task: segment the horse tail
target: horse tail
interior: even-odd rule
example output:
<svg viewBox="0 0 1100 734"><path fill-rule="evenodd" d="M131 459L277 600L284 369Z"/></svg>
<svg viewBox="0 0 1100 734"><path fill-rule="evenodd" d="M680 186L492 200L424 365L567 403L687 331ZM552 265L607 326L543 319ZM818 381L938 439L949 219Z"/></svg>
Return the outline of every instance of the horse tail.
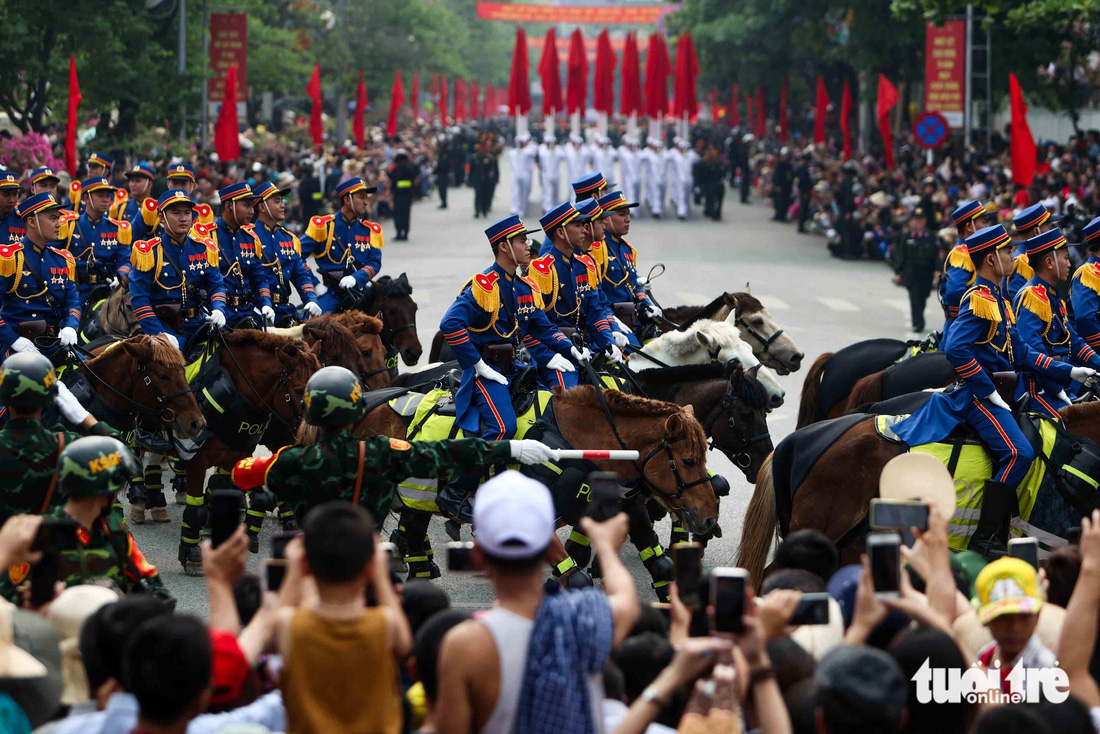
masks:
<svg viewBox="0 0 1100 734"><path fill-rule="evenodd" d="M804 380L796 429L804 427L816 421L817 405L822 376L826 365L834 353L827 352L820 355L813 363Z"/></svg>
<svg viewBox="0 0 1100 734"><path fill-rule="evenodd" d="M296 433L295 442L301 445L314 445L317 441L317 435L318 431L317 427L302 421Z"/></svg>
<svg viewBox="0 0 1100 734"><path fill-rule="evenodd" d="M738 550L736 565L749 571L754 584L758 587L762 579L767 557L777 533L778 518L774 493L773 476L773 453L766 457L758 473L754 492L746 511L743 523L741 540Z"/></svg>
<svg viewBox="0 0 1100 734"><path fill-rule="evenodd" d="M883 397L883 391L885 375L885 371L880 371L859 379L853 388L846 403L845 412L851 412L862 406L881 401Z"/></svg>

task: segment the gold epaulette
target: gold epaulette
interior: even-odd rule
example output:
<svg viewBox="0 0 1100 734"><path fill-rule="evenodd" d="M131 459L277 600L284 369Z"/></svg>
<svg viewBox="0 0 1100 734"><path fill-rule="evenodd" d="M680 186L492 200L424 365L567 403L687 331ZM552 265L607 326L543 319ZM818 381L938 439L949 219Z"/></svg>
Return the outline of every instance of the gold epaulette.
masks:
<svg viewBox="0 0 1100 734"><path fill-rule="evenodd" d="M5 245L0 245L0 276L6 277L10 277L19 273L21 274L23 261L23 245L20 243L13 243Z"/></svg>
<svg viewBox="0 0 1100 734"><path fill-rule="evenodd" d="M597 266L601 278L606 271L608 260L608 255L606 243L602 241L594 241L589 252L590 256Z"/></svg>
<svg viewBox="0 0 1100 734"><path fill-rule="evenodd" d="M598 268L595 262L587 255L579 254L575 256L577 260L583 264L586 268L589 287L595 289L599 287L599 283L600 277Z"/></svg>
<svg viewBox="0 0 1100 734"><path fill-rule="evenodd" d="M156 262L156 257L155 248L158 243L157 239L134 241L131 251L131 263L138 271L147 272L154 269Z"/></svg>
<svg viewBox="0 0 1100 734"><path fill-rule="evenodd" d="M522 275L517 277L530 288L536 305L541 310L546 310L547 307L540 287L533 279L527 276Z"/></svg>
<svg viewBox="0 0 1100 734"><path fill-rule="evenodd" d="M141 211L142 221L152 230L157 224L159 218L157 208L157 201L149 196L142 202Z"/></svg>
<svg viewBox="0 0 1100 734"><path fill-rule="evenodd" d="M210 265L217 268L219 264L219 256L217 244L212 238L206 238L204 242L206 249L207 260Z"/></svg>
<svg viewBox="0 0 1100 734"><path fill-rule="evenodd" d="M975 271L974 266L967 249L965 245L960 244L954 247L950 252L947 259L947 264L954 267L960 268L972 273Z"/></svg>
<svg viewBox="0 0 1100 734"><path fill-rule="evenodd" d="M126 206L129 200L129 193L124 189L115 189L114 200L109 209L109 217L118 219L123 217Z"/></svg>
<svg viewBox="0 0 1100 734"><path fill-rule="evenodd" d="M370 247L377 249L382 249L384 245L383 229L381 225L377 223L364 220L362 220L371 232L370 239Z"/></svg>
<svg viewBox="0 0 1100 734"><path fill-rule="evenodd" d="M1020 275L1027 280L1030 280L1034 275L1034 271L1028 261L1028 256L1025 254L1021 254L1016 257L1014 261L1014 272Z"/></svg>
<svg viewBox="0 0 1100 734"><path fill-rule="evenodd" d="M79 212L79 208L82 192L81 183L78 181L72 181L70 184L68 189L70 202L74 211Z"/></svg>
<svg viewBox="0 0 1100 734"><path fill-rule="evenodd" d="M318 243L329 244L334 229L332 225L334 219L334 215L327 215L325 216L316 216L311 218L307 227L306 236Z"/></svg>
<svg viewBox="0 0 1100 734"><path fill-rule="evenodd" d="M547 254L531 261L528 276L536 285L541 293L551 298L556 295L556 269L554 263L554 257L552 253Z"/></svg>
<svg viewBox="0 0 1100 734"><path fill-rule="evenodd" d="M968 298L971 311L978 317L988 321L999 323L1002 319L1001 312L997 303L997 297L985 286L976 286L971 288L964 294L964 298Z"/></svg>
<svg viewBox="0 0 1100 734"><path fill-rule="evenodd" d="M1047 294L1043 286L1026 286L1020 290L1018 296L1019 300L1016 313L1018 318L1020 308L1025 308L1038 316L1044 323L1049 324L1052 317L1052 308Z"/></svg>
<svg viewBox="0 0 1100 734"><path fill-rule="evenodd" d="M300 239L296 234L290 233L293 248L296 254L301 255L301 244Z"/></svg>
<svg viewBox="0 0 1100 734"><path fill-rule="evenodd" d="M60 215L59 226L59 234L58 239L62 241L68 241L72 236L75 230L75 224L79 216L75 211L67 210L62 210Z"/></svg>
<svg viewBox="0 0 1100 734"><path fill-rule="evenodd" d="M1078 269L1074 275L1074 279L1078 280L1086 287L1100 294L1100 263L1085 263Z"/></svg>
<svg viewBox="0 0 1100 734"><path fill-rule="evenodd" d="M246 225L242 225L240 229L244 232L253 240L254 246L254 252L256 257L259 258L262 256L262 244L260 238L256 233L254 224L248 224Z"/></svg>
<svg viewBox="0 0 1100 734"><path fill-rule="evenodd" d="M66 261L68 274L69 278L74 282L76 281L76 263L75 258L71 252L65 249L53 247L48 248L56 254L60 256Z"/></svg>
<svg viewBox="0 0 1100 734"><path fill-rule="evenodd" d="M207 204L200 204L195 206L194 210L197 215L197 221L204 224L212 224L214 221L214 216L212 207Z"/></svg>
<svg viewBox="0 0 1100 734"><path fill-rule="evenodd" d="M474 275L470 283L471 293L477 305L490 314L496 316L500 306L500 298L499 275L496 271L485 274Z"/></svg>
<svg viewBox="0 0 1100 734"><path fill-rule="evenodd" d="M110 221L118 227L117 240L120 245L130 245L132 240L132 229L130 223L124 220L108 218Z"/></svg>

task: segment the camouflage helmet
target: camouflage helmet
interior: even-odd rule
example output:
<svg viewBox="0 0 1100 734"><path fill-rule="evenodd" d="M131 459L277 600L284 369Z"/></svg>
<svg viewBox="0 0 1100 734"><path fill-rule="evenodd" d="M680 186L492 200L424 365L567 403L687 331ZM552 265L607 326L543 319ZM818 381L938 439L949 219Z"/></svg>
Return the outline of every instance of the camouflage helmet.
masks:
<svg viewBox="0 0 1100 734"><path fill-rule="evenodd" d="M305 411L304 418L308 424L324 427L337 427L357 422L363 415L362 390L358 378L350 371L343 367L329 366L321 369L312 376L307 383L304 396Z"/></svg>
<svg viewBox="0 0 1100 734"><path fill-rule="evenodd" d="M52 364L48 358L35 352L23 352L12 355L0 365L0 405L22 408L46 408L52 405L58 392L56 375Z"/></svg>
<svg viewBox="0 0 1100 734"><path fill-rule="evenodd" d="M78 439L69 445L61 452L58 462L58 485L61 492L68 496L114 496L138 471L137 463L125 445L115 438L103 436L89 436Z"/></svg>

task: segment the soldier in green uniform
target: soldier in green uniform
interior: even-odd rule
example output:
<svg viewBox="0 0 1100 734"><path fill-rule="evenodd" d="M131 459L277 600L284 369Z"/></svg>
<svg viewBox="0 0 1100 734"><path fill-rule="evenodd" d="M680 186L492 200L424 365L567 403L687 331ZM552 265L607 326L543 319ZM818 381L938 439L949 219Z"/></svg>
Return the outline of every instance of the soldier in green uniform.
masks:
<svg viewBox="0 0 1100 734"><path fill-rule="evenodd" d="M71 524L76 538L71 547L58 551L58 580L69 586L85 584L108 585L126 594L149 593L168 599L172 598L164 587L154 566L147 562L126 527L121 513L114 508L116 497L138 470L137 464L127 448L116 437L90 436L77 439L63 450L57 463L58 487L67 502L50 514L53 519ZM11 565L0 579L0 594L16 602L21 593L20 587L31 569L25 563Z"/></svg>
<svg viewBox="0 0 1100 734"><path fill-rule="evenodd" d="M411 476L432 476L470 471L482 472L485 466L515 462L526 464L542 463L553 458L553 451L542 443L531 440L488 441L477 438L452 440L408 442L383 436L359 439L352 435L351 429L363 416L363 393L358 379L346 368L331 366L318 370L306 384L304 421L321 429L318 442L310 446L286 446L270 457L251 457L238 462L232 472L233 482L243 490L251 490L264 485L289 506L301 521L310 508L327 501L342 499L362 504L380 524L388 514L399 482Z"/></svg>
<svg viewBox="0 0 1100 734"><path fill-rule="evenodd" d="M41 421L44 410L55 404L66 419L77 425L84 434L117 437L117 433L108 425L97 421L58 380L50 360L36 352L22 352L9 357L0 367L0 415L8 413L8 419L0 428L0 477L5 477L0 493L0 525L13 515L21 513L42 514L60 505L60 496L56 491L58 457L62 449L80 438L80 433L48 429Z"/></svg>
<svg viewBox="0 0 1100 734"><path fill-rule="evenodd" d="M935 274L939 271L940 257L938 245L935 237L926 227L926 215L922 207L916 207L910 219L910 230L900 241L895 254L894 268L896 273L895 283L906 287L909 294L913 332L923 332L925 328L924 313L925 305L931 291Z"/></svg>

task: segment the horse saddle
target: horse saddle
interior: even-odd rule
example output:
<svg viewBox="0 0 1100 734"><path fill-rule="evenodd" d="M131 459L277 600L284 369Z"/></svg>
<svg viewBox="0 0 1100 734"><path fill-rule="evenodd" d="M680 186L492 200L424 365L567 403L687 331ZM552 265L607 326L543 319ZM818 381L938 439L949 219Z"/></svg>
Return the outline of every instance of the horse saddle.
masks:
<svg viewBox="0 0 1100 734"><path fill-rule="evenodd" d="M632 329L636 328L637 320L637 312L636 305L632 302L611 303L612 310L615 317Z"/></svg>

